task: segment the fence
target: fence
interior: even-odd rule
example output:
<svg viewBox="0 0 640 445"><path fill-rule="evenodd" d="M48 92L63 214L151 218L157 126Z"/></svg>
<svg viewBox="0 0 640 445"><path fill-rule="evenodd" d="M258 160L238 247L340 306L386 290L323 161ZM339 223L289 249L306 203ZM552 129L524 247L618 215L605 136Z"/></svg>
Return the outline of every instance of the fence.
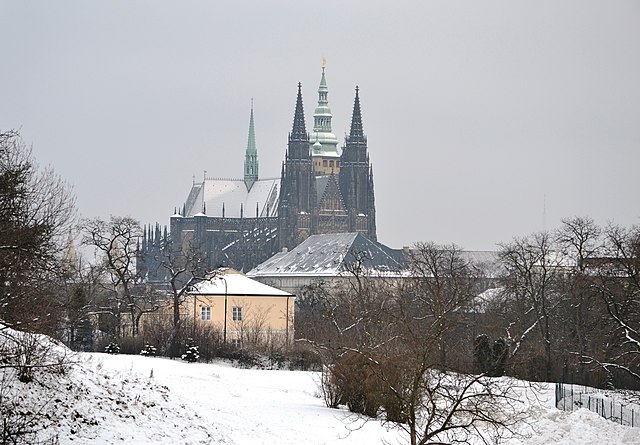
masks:
<svg viewBox="0 0 640 445"><path fill-rule="evenodd" d="M636 427L640 427L640 405L628 402L614 392L601 390L594 388L579 385L556 383L555 392L555 400L556 408L568 411L572 411L581 408L585 408L598 414L607 419L627 426Z"/></svg>

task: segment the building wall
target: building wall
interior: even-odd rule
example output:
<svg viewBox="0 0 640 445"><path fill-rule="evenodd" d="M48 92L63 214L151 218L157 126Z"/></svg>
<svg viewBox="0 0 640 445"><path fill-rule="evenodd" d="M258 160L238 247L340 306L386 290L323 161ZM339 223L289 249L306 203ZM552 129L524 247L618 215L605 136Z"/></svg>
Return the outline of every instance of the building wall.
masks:
<svg viewBox="0 0 640 445"><path fill-rule="evenodd" d="M178 240L184 251L190 243L197 247L204 253L207 269L212 270L222 265L242 271L247 271L269 258L276 252L278 247L277 234L278 221L276 217L242 218L230 218L199 216L193 217L171 217L171 235Z"/></svg>
<svg viewBox="0 0 640 445"><path fill-rule="evenodd" d="M181 307L181 312L193 319L195 311L195 321L200 325L209 325L214 326L223 331L225 323L225 299L227 308L226 313L226 326L227 342L231 342L237 339L245 338L250 335L282 335L287 342L293 341L294 331L294 318L295 296L251 296L197 295L186 300ZM233 319L238 313L233 308L241 308L241 319Z"/></svg>
<svg viewBox="0 0 640 445"><path fill-rule="evenodd" d="M333 156L312 156L315 174L318 175L327 175L332 174L338 175L340 171L340 158Z"/></svg>

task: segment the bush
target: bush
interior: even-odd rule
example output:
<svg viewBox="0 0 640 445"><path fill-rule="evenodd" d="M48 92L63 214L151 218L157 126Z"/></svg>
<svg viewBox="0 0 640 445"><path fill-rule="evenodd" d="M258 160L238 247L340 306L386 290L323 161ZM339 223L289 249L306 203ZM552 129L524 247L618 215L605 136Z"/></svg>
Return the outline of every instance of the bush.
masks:
<svg viewBox="0 0 640 445"><path fill-rule="evenodd" d="M324 370L320 356L310 348L298 344L294 344L293 348L287 351L284 355L288 365L288 369L292 370L311 371L320 371Z"/></svg>
<svg viewBox="0 0 640 445"><path fill-rule="evenodd" d="M193 341L193 339L188 339L185 351L185 353L181 356L182 360L186 361L190 363L196 362L200 358L198 347Z"/></svg>
<svg viewBox="0 0 640 445"><path fill-rule="evenodd" d="M16 331L0 324L0 444L26 445L39 444L53 445L59 443L56 434L50 435L48 429L56 419L55 407L48 398L30 401L23 393L33 391L22 385L34 385L45 388L52 382L58 382L60 376L67 372L71 363L69 355L70 351L59 343L42 335Z"/></svg>
<svg viewBox="0 0 640 445"><path fill-rule="evenodd" d="M105 353L114 354L118 354L120 351L120 347L117 343L113 342L110 342L105 348Z"/></svg>
<svg viewBox="0 0 640 445"><path fill-rule="evenodd" d="M410 377L402 356L386 358L378 357L373 361L358 353L348 353L336 359L334 364L324 367L321 374L320 387L326 406L332 408L336 408L340 405L346 405L351 412L376 418L381 414L386 421L398 423L406 423L408 419L403 398L410 390Z"/></svg>
<svg viewBox="0 0 640 445"><path fill-rule="evenodd" d="M509 354L509 350L506 341L502 338L498 338L491 348L489 337L485 334L481 334L476 337L474 344L474 356L476 367L476 371L480 373L484 373L489 376L494 377L504 376L505 372L506 361Z"/></svg>
<svg viewBox="0 0 640 445"><path fill-rule="evenodd" d="M156 347L152 345L146 344L142 350L140 351L140 355L147 356L156 356L157 352L157 348Z"/></svg>
<svg viewBox="0 0 640 445"><path fill-rule="evenodd" d="M341 396L340 404L346 404L349 410L354 413L361 414L374 418L377 417L378 411L382 404L381 401L380 381L373 371L371 366L366 357L358 353L349 353L337 359L335 364L329 368L332 374L332 381L336 388L329 386L327 390L334 391Z"/></svg>
<svg viewBox="0 0 640 445"><path fill-rule="evenodd" d="M336 382L333 373L329 367L323 367L321 374L320 388L325 405L329 408L338 408L343 399L343 395L340 388Z"/></svg>
<svg viewBox="0 0 640 445"><path fill-rule="evenodd" d="M125 354L138 354L144 346L143 340L140 336L136 337L127 336L123 336L123 337L119 339L120 353Z"/></svg>

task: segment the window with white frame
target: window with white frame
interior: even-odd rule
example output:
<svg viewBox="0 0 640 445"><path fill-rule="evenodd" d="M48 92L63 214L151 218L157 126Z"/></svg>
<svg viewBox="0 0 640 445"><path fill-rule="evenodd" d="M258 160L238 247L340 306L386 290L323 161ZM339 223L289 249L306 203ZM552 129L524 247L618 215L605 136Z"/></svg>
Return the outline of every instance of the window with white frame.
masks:
<svg viewBox="0 0 640 445"><path fill-rule="evenodd" d="M211 307L209 306L201 306L201 320L206 321L210 321L211 319Z"/></svg>
<svg viewBox="0 0 640 445"><path fill-rule="evenodd" d="M243 318L242 307L234 306L232 309L232 320L235 321L242 321Z"/></svg>

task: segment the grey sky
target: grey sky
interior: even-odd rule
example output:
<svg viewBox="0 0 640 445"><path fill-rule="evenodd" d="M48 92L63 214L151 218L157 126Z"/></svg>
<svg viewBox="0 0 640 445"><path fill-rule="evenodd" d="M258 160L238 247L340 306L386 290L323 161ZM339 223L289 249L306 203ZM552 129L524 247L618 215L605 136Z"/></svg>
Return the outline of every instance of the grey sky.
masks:
<svg viewBox="0 0 640 445"><path fill-rule="evenodd" d="M0 1L0 129L20 128L40 164L50 164L74 186L82 216L132 215L145 223L168 223L169 215L185 201L194 176L242 177L251 100L253 96L261 178L278 176L293 118L297 82L302 82L308 129L317 97L322 55L327 56L327 78L334 131L341 141L349 126L355 86L360 86L364 126L375 176L379 240L395 248L418 241L455 242L468 249L492 249L497 242L543 229L546 200L546 228L555 228L563 217L587 214L603 224L610 220L627 226L640 221L640 1L333 1L314 2L110 1Z"/></svg>

